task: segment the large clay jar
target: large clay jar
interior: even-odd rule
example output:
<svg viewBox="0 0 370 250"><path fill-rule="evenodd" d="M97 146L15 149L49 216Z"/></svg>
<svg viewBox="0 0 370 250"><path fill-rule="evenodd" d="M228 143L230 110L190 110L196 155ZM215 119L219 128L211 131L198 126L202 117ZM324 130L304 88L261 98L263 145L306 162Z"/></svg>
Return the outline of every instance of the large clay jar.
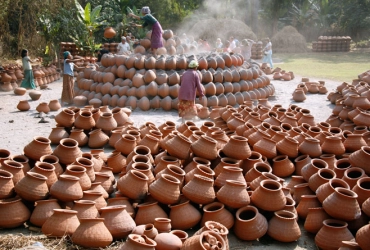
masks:
<svg viewBox="0 0 370 250"><path fill-rule="evenodd" d="M354 152L349 156L349 160L352 167L359 167L365 170L366 175L370 175L370 167L368 163L370 159L370 147L368 146L362 146L361 149Z"/></svg>
<svg viewBox="0 0 370 250"><path fill-rule="evenodd" d="M47 219L54 213L53 209L61 209L60 205L58 203L57 199L51 199L47 200L40 200L36 202L35 203L35 209L34 209L30 218L30 222L34 225L40 227L44 224Z"/></svg>
<svg viewBox="0 0 370 250"><path fill-rule="evenodd" d="M168 217L165 211L159 206L157 201L153 201L149 202L143 203L137 205L138 211L137 209L137 213L135 217L135 222L137 225L154 224L156 218L168 218Z"/></svg>
<svg viewBox="0 0 370 250"><path fill-rule="evenodd" d="M78 165L71 165L67 166L66 170L64 173L65 175L69 175L74 176L79 178L79 182L83 191L88 190L91 188L91 181L89 177L86 172L86 168L82 166Z"/></svg>
<svg viewBox="0 0 370 250"><path fill-rule="evenodd" d="M367 144L365 140L364 139L362 134L348 134L347 137L343 143L344 146L346 150L346 152L354 152L361 149L362 146L367 146Z"/></svg>
<svg viewBox="0 0 370 250"><path fill-rule="evenodd" d="M100 209L101 215L101 217L105 219L104 223L107 228L112 235L114 239L121 239L127 237L136 226L135 222L132 218L127 212L124 205L114 205L112 206L108 206Z"/></svg>
<svg viewBox="0 0 370 250"><path fill-rule="evenodd" d="M83 192L81 186L79 182L79 178L74 176L66 175L60 175L58 181L53 184L50 188L50 194L57 199L65 202L77 200L81 199L83 196Z"/></svg>
<svg viewBox="0 0 370 250"><path fill-rule="evenodd" d="M166 145L168 154L182 160L188 159L190 155L190 153L191 141L183 135L179 133L175 136L167 141Z"/></svg>
<svg viewBox="0 0 370 250"><path fill-rule="evenodd" d="M277 142L276 145L277 152L284 155L286 155L291 158L294 158L298 156L298 145L299 145L298 141L293 138L289 137L286 137L282 140Z"/></svg>
<svg viewBox="0 0 370 250"><path fill-rule="evenodd" d="M140 172L136 170L130 170L128 173L120 178L117 183L117 188L123 195L135 200L139 200L145 198L148 192L148 182L149 178L143 173Z"/></svg>
<svg viewBox="0 0 370 250"><path fill-rule="evenodd" d="M107 228L104 223L105 219L101 218L90 218L88 219L80 219L80 225L78 226L73 234L71 239L73 243L87 248L103 248L109 246L113 240L113 238L111 234Z"/></svg>
<svg viewBox="0 0 370 250"><path fill-rule="evenodd" d="M326 183L332 179L336 178L336 175L334 171L333 170L324 168L325 169L321 169L309 178L308 184L312 191L316 192L317 189L322 185Z"/></svg>
<svg viewBox="0 0 370 250"><path fill-rule="evenodd" d="M297 213L301 219L306 219L308 213L308 209L311 208L316 207L320 207L321 205L316 196L314 195L301 195L301 198L296 209Z"/></svg>
<svg viewBox="0 0 370 250"><path fill-rule="evenodd" d="M64 172L64 170L60 164L59 162L59 158L53 155L45 155L40 158L40 162L43 162L51 164L55 167L55 172L58 177Z"/></svg>
<svg viewBox="0 0 370 250"><path fill-rule="evenodd" d="M224 204L223 204L219 202L213 202L203 207L203 215L201 221L201 226L204 226L206 221L214 221L220 223L226 227L228 229L230 229L234 224L234 218L232 214L225 208Z"/></svg>
<svg viewBox="0 0 370 250"><path fill-rule="evenodd" d="M109 136L100 129L94 129L93 131L89 132L88 146L91 148L101 148L105 146L108 142L109 140Z"/></svg>
<svg viewBox="0 0 370 250"><path fill-rule="evenodd" d="M166 205L174 204L179 201L180 195L180 182L177 178L167 174L162 174L159 178L149 185L149 192L153 198L163 204L168 204Z"/></svg>
<svg viewBox="0 0 370 250"><path fill-rule="evenodd" d="M76 159L76 158L81 157L82 153L79 147L78 146L78 142L75 140L70 138L66 138L61 140L59 145L54 149L53 155L57 156L59 159L60 163L68 165L69 164L73 163Z"/></svg>
<svg viewBox="0 0 370 250"><path fill-rule="evenodd" d="M319 230L315 237L315 243L319 248L332 250L337 249L341 246L341 242L344 241L350 241L354 240L354 237L347 227L348 225L346 222L338 220L330 219L326 219L328 220L324 220L322 228Z"/></svg>
<svg viewBox="0 0 370 250"><path fill-rule="evenodd" d="M77 117L76 116L74 124L75 128L79 128L81 129L88 130L92 129L95 125L95 121L93 117L91 112L86 110L87 111L81 111Z"/></svg>
<svg viewBox="0 0 370 250"><path fill-rule="evenodd" d="M286 202L286 198L282 190L282 187L280 183L272 180L264 180L262 181L261 181L260 185L257 189L253 191L251 198L251 202L256 206L261 209L268 211L276 211L280 210L285 207Z"/></svg>
<svg viewBox="0 0 370 250"><path fill-rule="evenodd" d="M99 211L98 210L96 206L95 207L96 202L89 200L76 200L78 201L74 201L74 206L73 204L72 210L74 210L78 212L77 215L78 219L89 218L96 218L100 217Z"/></svg>
<svg viewBox="0 0 370 250"><path fill-rule="evenodd" d="M0 200L0 214L3 216L0 216L0 227L3 228L13 228L18 227L24 224L30 218L31 214L27 207L22 202L21 198L17 197L13 198L12 198Z"/></svg>
<svg viewBox="0 0 370 250"><path fill-rule="evenodd" d="M216 195L217 199L222 203L229 207L234 208L240 208L249 204L250 202L250 198L246 188L247 188L247 186L245 182L238 181L234 180L226 180L226 182L224 186L220 188Z"/></svg>
<svg viewBox="0 0 370 250"><path fill-rule="evenodd" d="M333 154L337 156L339 156L345 153L346 150L344 145L340 137L336 136L328 136L326 138L321 146L322 152L326 154Z"/></svg>
<svg viewBox="0 0 370 250"><path fill-rule="evenodd" d="M173 229L187 230L188 229L192 228L197 225L200 221L202 216L198 209L196 209L191 203L190 205L189 199L178 204L177 204L169 206L171 210L169 214L169 218L171 219L171 225Z"/></svg>
<svg viewBox="0 0 370 250"><path fill-rule="evenodd" d="M57 237L72 236L75 231L80 224L80 223L77 217L77 211L64 209L55 209L52 211L54 211L52 215L45 221L41 229L44 234L49 237ZM58 225L57 227L54 225Z"/></svg>
<svg viewBox="0 0 370 250"><path fill-rule="evenodd" d="M237 237L242 240L249 240L249 241L258 239L265 235L268 229L268 223L265 217L261 214L259 212L257 208L253 206L244 206L246 207L239 208L236 213L236 218L234 228L234 232Z"/></svg>
<svg viewBox="0 0 370 250"><path fill-rule="evenodd" d="M0 164L0 169L4 170L11 174L12 176L12 178L11 179L15 186L21 179L23 179L25 175L25 174L23 170L24 167L23 166L21 163L13 161L14 160L5 160L1 163Z"/></svg>
<svg viewBox="0 0 370 250"><path fill-rule="evenodd" d="M127 238L126 242L125 243L120 249L121 250L131 250L135 249L146 250L155 250L157 243L153 240L144 235L134 234L130 234Z"/></svg>
<svg viewBox="0 0 370 250"><path fill-rule="evenodd" d="M202 234L192 236L186 240L181 248L183 250L194 250L211 249L215 249L226 250L226 245L227 245L225 241L221 235L213 231L205 231L201 233Z"/></svg>
<svg viewBox="0 0 370 250"><path fill-rule="evenodd" d="M50 145L51 141L47 138L38 136L39 137L34 137L33 141L28 144L24 147L24 154L29 158L35 161L39 161L41 156L52 154L53 152Z"/></svg>
<svg viewBox="0 0 370 250"><path fill-rule="evenodd" d="M312 138L306 137L303 142L299 145L298 149L301 154L306 154L313 158L319 157L322 153L322 151L319 140L315 138Z"/></svg>
<svg viewBox="0 0 370 250"><path fill-rule="evenodd" d="M356 234L356 241L361 249L370 249L370 241L369 237L370 231L370 224L367 224L359 229Z"/></svg>
<svg viewBox="0 0 370 250"><path fill-rule="evenodd" d="M28 100L20 100L17 106L17 109L21 111L27 111L31 108L30 107Z"/></svg>
<svg viewBox="0 0 370 250"><path fill-rule="evenodd" d="M96 122L96 127L101 129L104 131L110 131L116 128L117 127L117 123L113 116L113 114L109 112L104 112L98 119Z"/></svg>
<svg viewBox="0 0 370 250"><path fill-rule="evenodd" d="M107 166L111 168L112 168L112 172L116 174L121 172L123 168L126 164L126 157L124 157L121 153L117 151L113 151L111 155L108 157L107 162Z"/></svg>
<svg viewBox="0 0 370 250"><path fill-rule="evenodd" d="M216 197L215 192L213 186L213 180L209 178L199 175L195 174L193 179L189 182L183 187L182 191L185 197L189 199L189 200L198 204L207 204L212 202L215 198Z"/></svg>
<svg viewBox="0 0 370 250"><path fill-rule="evenodd" d="M308 182L309 178L316 173L321 169L328 168L328 164L324 161L320 159L312 159L310 163L306 164L303 168L302 167L301 174L305 180L306 181Z"/></svg>
<svg viewBox="0 0 370 250"><path fill-rule="evenodd" d="M220 173L217 177L214 183L214 187L217 189L219 189L223 186L225 185L227 180L233 180L242 182L246 184L244 177L242 173L242 169L238 167L226 166L225 165Z"/></svg>
<svg viewBox="0 0 370 250"><path fill-rule="evenodd" d="M249 146L248 141L249 140L244 137L235 135L232 135L227 143L222 150L226 156L239 160L243 160L248 159L251 155L251 151Z"/></svg>
<svg viewBox="0 0 370 250"><path fill-rule="evenodd" d="M296 215L294 213L284 210L280 211L278 211L274 213L274 215L270 220L268 224L268 229L267 234L274 239L279 241L282 242L291 242L295 241L299 239L301 235L301 231L298 224L296 219Z"/></svg>
<svg viewBox="0 0 370 250"><path fill-rule="evenodd" d="M287 155L280 155L272 159L273 163L272 168L272 173L279 177L287 177L291 175L295 172L295 168L294 164L290 161Z"/></svg>
<svg viewBox="0 0 370 250"><path fill-rule="evenodd" d="M343 180L341 179L335 178L330 180L328 180L330 181L322 185L316 190L316 194L318 199L321 203L331 194L335 191L335 188L340 187L348 189L350 189L348 184Z"/></svg>
<svg viewBox="0 0 370 250"><path fill-rule="evenodd" d="M364 177L360 179L359 179L356 184L352 189L358 195L357 200L360 206L362 206L365 201L370 197L370 177Z"/></svg>
<svg viewBox="0 0 370 250"><path fill-rule="evenodd" d="M313 208L308 208L308 212L305 220L304 225L305 230L311 233L315 234L321 229L324 220L332 218L325 212L325 210L321 207L311 207Z"/></svg>
<svg viewBox="0 0 370 250"><path fill-rule="evenodd" d="M131 135L127 134L123 134L119 140L115 143L115 149L120 152L125 156L128 156L134 149L137 145L137 141L135 137Z"/></svg>
<svg viewBox="0 0 370 250"><path fill-rule="evenodd" d="M83 195L82 200L87 200L96 202L95 203L95 205L98 210L102 208L107 206L107 204L106 200L105 200L102 192L89 190L87 191L83 191Z"/></svg>
<svg viewBox="0 0 370 250"><path fill-rule="evenodd" d="M197 156L208 160L212 160L216 159L217 155L217 141L205 135L202 135L196 142L192 143L191 148L192 152Z"/></svg>
<svg viewBox="0 0 370 250"><path fill-rule="evenodd" d="M54 184L57 180L58 178L56 174L54 165L44 162L36 162L35 166L33 167L31 171L37 173L38 173L46 177L47 179L46 183L49 189L53 183Z"/></svg>
<svg viewBox="0 0 370 250"><path fill-rule="evenodd" d="M17 194L23 199L29 201L35 201L45 199L49 194L49 190L46 182L47 178L44 176L40 174L32 172L28 172L25 177L18 182L14 187Z"/></svg>
<svg viewBox="0 0 370 250"><path fill-rule="evenodd" d="M72 127L74 123L75 119L75 115L74 111L73 111L69 109L65 108L60 113L55 116L55 120L56 122L59 126L68 127Z"/></svg>
<svg viewBox="0 0 370 250"><path fill-rule="evenodd" d="M359 218L361 214L361 210L359 204L357 200L358 195L351 190L339 187L337 187L333 193L326 198L323 202L323 207L328 214L332 217L336 219L347 221L351 221Z"/></svg>

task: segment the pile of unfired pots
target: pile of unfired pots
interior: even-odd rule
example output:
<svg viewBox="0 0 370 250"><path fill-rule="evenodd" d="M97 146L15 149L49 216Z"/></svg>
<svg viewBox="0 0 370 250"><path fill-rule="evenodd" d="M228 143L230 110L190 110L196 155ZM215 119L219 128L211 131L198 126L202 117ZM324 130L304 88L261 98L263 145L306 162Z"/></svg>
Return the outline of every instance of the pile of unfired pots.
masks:
<svg viewBox="0 0 370 250"><path fill-rule="evenodd" d="M195 58L199 63L199 73L206 97L197 103L210 107L243 104L244 101L265 98L274 94L274 86L270 84L270 80L261 70L258 64L243 63L243 57L238 54L231 55L227 53L201 55L162 55L157 58L149 55L138 54L120 55L104 54L101 61L102 66L96 69L88 68L78 74L75 89L76 98L78 102L93 105L105 105L122 107L129 106L134 109L138 107L142 110L161 108L165 110L177 109L178 95L182 75L185 71L189 62Z"/></svg>
<svg viewBox="0 0 370 250"><path fill-rule="evenodd" d="M111 109L106 105L96 109L89 105L82 108L72 107L63 109L55 118L57 124L48 137L36 137L24 147L24 154L13 155L5 149L1 150L0 191L0 228L12 228L20 226L26 222L41 228L42 232L49 237L71 236L72 243L88 248L109 246L113 240L127 239L121 249L229 249L228 234L231 229L240 240L252 241L267 235L280 242L290 242L298 240L302 234L296 221L303 220L305 230L316 235L315 242L320 249L337 249L342 246L353 246L364 249L370 249L370 182L369 173L370 150L367 127L356 126L352 131L345 131L329 121L316 123L309 110L293 105L286 108L277 105L271 106L267 99L260 99L256 106L249 100L235 108L229 105L222 107L213 107L201 127L190 121L176 126L175 122L167 121L157 127L153 122L146 122L142 127L134 127L130 117L130 109L118 107ZM193 236L189 237L186 232L189 228L200 228ZM109 147L115 149L110 155L103 150ZM290 176L288 183L283 181Z"/></svg>

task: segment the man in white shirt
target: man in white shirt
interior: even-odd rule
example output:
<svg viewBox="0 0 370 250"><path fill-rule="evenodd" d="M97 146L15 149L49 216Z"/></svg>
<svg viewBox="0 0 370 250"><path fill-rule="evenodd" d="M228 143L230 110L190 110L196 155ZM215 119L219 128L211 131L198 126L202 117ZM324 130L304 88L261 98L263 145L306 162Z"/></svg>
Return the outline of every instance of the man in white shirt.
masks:
<svg viewBox="0 0 370 250"><path fill-rule="evenodd" d="M236 48L236 43L234 37L232 37L234 36L230 37L230 41L229 50L232 51Z"/></svg>
<svg viewBox="0 0 370 250"><path fill-rule="evenodd" d="M121 43L118 44L117 49L117 54L125 54L127 55L131 53L130 45L126 42L126 37L122 36L121 38L121 40L122 38Z"/></svg>

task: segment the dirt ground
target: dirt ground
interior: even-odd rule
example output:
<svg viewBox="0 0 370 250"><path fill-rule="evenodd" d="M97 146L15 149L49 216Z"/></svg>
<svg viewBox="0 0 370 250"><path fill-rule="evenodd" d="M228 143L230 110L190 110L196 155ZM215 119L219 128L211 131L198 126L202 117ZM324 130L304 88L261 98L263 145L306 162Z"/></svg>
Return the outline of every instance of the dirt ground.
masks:
<svg viewBox="0 0 370 250"><path fill-rule="evenodd" d="M60 111L47 113L44 118L49 123L39 123L41 119L38 113L35 109L40 102L48 102L54 99L60 99L62 87L62 81L60 80L49 85L48 89L42 90L42 97L37 101L32 101L28 95L20 96L13 95L13 92L0 92L0 128L1 134L0 147L8 150L13 154L22 154L24 146L32 141L33 137L38 136L48 137L52 129L55 125L54 116ZM294 80L286 82L282 81L271 81L276 90L275 95L269 98L270 104L281 104L285 109L293 102L301 107L309 109L314 116L316 122L324 121L330 116L333 106L327 99L326 95L316 94L308 94L305 102L300 103L296 103L291 99L293 91L303 76L296 76ZM280 243L266 236L259 241L245 242L238 240L232 233L229 235L230 249L236 250L245 249L317 249L314 243L314 236L304 231L302 221L300 221L302 231L302 235L297 242L289 243ZM180 120L177 115L177 111L152 110L145 112L136 109L131 115L134 125L138 127L148 121L154 122L157 126L167 120L171 120L179 124ZM28 235L29 231L19 228L10 230L0 230L0 242L5 235L10 234L16 235L20 233ZM30 101L31 109L26 112L19 112L16 107L19 101L25 99ZM312 80L325 80L325 84L329 92L333 90L342 82L338 82L322 79L309 79ZM197 125L203 124L204 120L197 120ZM105 152L111 152L112 148L107 148ZM82 151L89 151L87 148Z"/></svg>

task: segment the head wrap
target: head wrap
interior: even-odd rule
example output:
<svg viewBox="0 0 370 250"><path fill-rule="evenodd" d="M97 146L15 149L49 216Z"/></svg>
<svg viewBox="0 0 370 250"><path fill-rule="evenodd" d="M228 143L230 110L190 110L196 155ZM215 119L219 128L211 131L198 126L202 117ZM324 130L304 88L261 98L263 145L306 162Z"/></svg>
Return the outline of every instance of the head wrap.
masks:
<svg viewBox="0 0 370 250"><path fill-rule="evenodd" d="M69 51L65 51L63 54L65 60L67 58L70 53Z"/></svg>
<svg viewBox="0 0 370 250"><path fill-rule="evenodd" d="M143 8L142 6L141 12L145 14L150 14L150 8L148 6L144 6Z"/></svg>
<svg viewBox="0 0 370 250"><path fill-rule="evenodd" d="M198 62L196 60L192 60L189 64L188 67L191 68L195 68L199 66Z"/></svg>

